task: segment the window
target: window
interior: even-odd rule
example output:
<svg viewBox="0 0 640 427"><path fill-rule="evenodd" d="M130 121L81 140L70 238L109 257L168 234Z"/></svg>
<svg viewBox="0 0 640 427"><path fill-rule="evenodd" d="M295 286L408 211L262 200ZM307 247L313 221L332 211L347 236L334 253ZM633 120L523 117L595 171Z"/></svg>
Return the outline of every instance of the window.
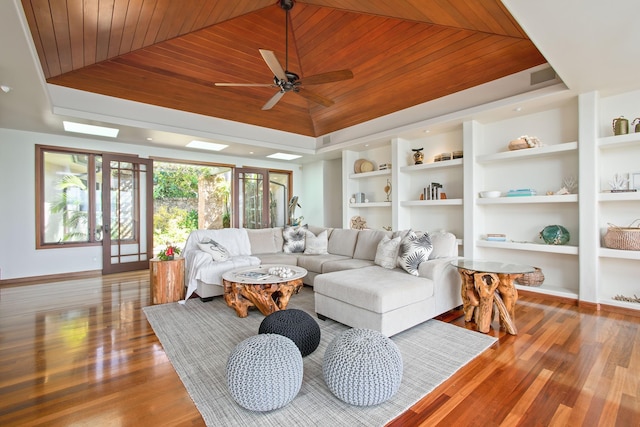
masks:
<svg viewBox="0 0 640 427"><path fill-rule="evenodd" d="M74 151L50 147L36 146L36 186L37 209L36 222L38 248L77 246L102 244L102 156L98 153Z"/></svg>

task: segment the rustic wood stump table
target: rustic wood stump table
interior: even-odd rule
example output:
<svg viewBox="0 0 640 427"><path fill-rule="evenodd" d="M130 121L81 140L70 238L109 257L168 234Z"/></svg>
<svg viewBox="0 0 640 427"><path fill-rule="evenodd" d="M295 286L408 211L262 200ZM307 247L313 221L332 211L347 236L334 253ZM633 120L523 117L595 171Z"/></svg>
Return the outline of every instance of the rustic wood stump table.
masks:
<svg viewBox="0 0 640 427"><path fill-rule="evenodd" d="M248 267L232 270L223 274L224 298L227 305L234 308L239 318L247 317L249 307L256 307L266 316L276 311L286 309L291 296L299 291L303 284L302 280L307 273L306 269L295 266L283 266L267 264L256 267ZM288 269L291 275L282 277L276 273L269 273L275 269Z"/></svg>
<svg viewBox="0 0 640 427"><path fill-rule="evenodd" d="M509 334L517 335L517 329L515 325L515 306L518 298L518 294L513 281L524 274L535 271L534 267L523 265L486 261L479 261L464 259L452 261L453 266L457 267L462 280L461 295L463 302L463 309L466 323L475 319L478 331L485 333L489 332L493 314L494 303L500 317L500 324Z"/></svg>

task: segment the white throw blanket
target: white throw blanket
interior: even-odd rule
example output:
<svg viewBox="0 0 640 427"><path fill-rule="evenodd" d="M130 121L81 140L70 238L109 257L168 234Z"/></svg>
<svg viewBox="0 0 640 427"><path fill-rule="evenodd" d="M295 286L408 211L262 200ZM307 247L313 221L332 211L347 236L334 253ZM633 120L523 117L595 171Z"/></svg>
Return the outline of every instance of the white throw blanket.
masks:
<svg viewBox="0 0 640 427"><path fill-rule="evenodd" d="M249 238L246 229L229 228L216 230L195 230L188 236L183 252L185 259L185 273L187 285L185 300L179 301L183 304L193 293L197 288L198 279L204 283L222 286L222 275L229 270L242 267L260 265L260 259L251 255L251 248ZM210 240L214 240L226 248L230 255L230 259L219 262L214 262L211 255L199 249L198 243L208 242Z"/></svg>

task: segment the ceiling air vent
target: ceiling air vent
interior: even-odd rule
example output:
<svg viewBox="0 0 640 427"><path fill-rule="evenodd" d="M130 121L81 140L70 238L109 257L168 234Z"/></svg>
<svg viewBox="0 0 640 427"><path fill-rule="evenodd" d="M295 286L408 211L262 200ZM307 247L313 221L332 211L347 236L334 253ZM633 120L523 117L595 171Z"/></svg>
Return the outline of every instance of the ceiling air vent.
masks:
<svg viewBox="0 0 640 427"><path fill-rule="evenodd" d="M556 74L553 68L550 67L545 69L531 73L530 78L530 84L531 86L550 81L556 79Z"/></svg>
<svg viewBox="0 0 640 427"><path fill-rule="evenodd" d="M330 135L325 135L322 139L322 145L325 146L330 144L331 143L331 139Z"/></svg>

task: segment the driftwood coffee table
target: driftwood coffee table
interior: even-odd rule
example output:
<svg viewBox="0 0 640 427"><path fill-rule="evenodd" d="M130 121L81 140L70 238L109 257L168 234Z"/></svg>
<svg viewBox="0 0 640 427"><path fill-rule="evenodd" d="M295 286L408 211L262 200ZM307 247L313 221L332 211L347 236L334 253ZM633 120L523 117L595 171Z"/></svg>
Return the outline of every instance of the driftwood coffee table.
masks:
<svg viewBox="0 0 640 427"><path fill-rule="evenodd" d="M513 281L525 273L533 272L534 268L530 266L497 262L460 259L450 263L458 268L462 281L461 295L463 302L463 309L466 322L470 322L474 317L478 331L485 333L489 332L493 313L494 302L500 317L500 325L506 329L509 334L516 335L517 331L515 324L515 306L518 298L518 294Z"/></svg>
<svg viewBox="0 0 640 427"><path fill-rule="evenodd" d="M232 270L223 274L224 298L228 306L234 308L240 318L247 317L249 307L257 307L265 316L287 307L291 295L298 292L303 285L302 279L308 273L304 268L293 266L286 266L266 264L256 267L248 267ZM291 276L282 277L269 271L279 268L289 269Z"/></svg>

